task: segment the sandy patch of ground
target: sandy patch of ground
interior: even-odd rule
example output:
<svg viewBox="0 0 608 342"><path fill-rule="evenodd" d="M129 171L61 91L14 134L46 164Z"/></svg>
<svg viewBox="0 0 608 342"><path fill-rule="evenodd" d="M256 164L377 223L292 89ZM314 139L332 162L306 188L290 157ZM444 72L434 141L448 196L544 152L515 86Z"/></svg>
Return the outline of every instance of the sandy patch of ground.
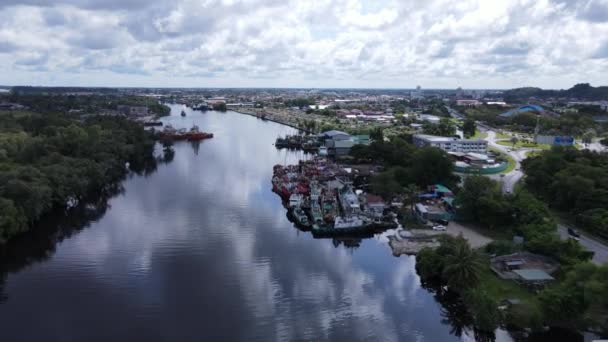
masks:
<svg viewBox="0 0 608 342"><path fill-rule="evenodd" d="M488 244L494 240L477 232L467 227L455 222L450 222L447 228L447 233L453 236L457 236L461 234L469 243L473 248L479 248L484 246Z"/></svg>

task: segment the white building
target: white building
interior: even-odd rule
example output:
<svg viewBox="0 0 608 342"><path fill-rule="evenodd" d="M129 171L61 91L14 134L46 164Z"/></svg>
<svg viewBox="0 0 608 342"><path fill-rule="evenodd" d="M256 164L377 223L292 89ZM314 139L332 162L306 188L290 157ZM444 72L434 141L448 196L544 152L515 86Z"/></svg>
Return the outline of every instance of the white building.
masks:
<svg viewBox="0 0 608 342"><path fill-rule="evenodd" d="M480 153L485 154L487 151L487 141L479 139L461 139L455 138L418 134L413 136L413 141L416 146L421 147L430 146L439 148L447 152Z"/></svg>
<svg viewBox="0 0 608 342"><path fill-rule="evenodd" d="M419 117L420 120L435 124L436 124L440 123L441 119L440 117L434 115L426 114L420 114Z"/></svg>

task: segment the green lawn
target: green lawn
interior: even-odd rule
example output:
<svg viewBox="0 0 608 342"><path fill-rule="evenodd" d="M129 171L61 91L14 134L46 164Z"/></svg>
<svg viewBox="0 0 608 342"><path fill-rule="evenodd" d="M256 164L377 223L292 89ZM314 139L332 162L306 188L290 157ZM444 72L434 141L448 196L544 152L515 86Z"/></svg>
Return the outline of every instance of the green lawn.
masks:
<svg viewBox="0 0 608 342"><path fill-rule="evenodd" d="M551 146L547 144L538 144L530 142L528 142L518 141L515 145L516 148L537 148L545 150L550 150ZM503 141L496 141L496 143L504 146L513 147L513 145L510 141L506 140L501 140Z"/></svg>
<svg viewBox="0 0 608 342"><path fill-rule="evenodd" d="M490 269L488 260L488 265L486 266L481 274L480 281L480 289L484 290L498 302L507 299L517 298L525 302L538 306L537 296L532 292L516 283L515 281L501 279Z"/></svg>
<svg viewBox="0 0 608 342"><path fill-rule="evenodd" d="M488 133L486 132L481 132L480 130L476 130L475 135L470 138L473 139L485 139L488 135Z"/></svg>
<svg viewBox="0 0 608 342"><path fill-rule="evenodd" d="M508 139L512 136L505 133L501 132L497 132L496 134L496 138L499 139Z"/></svg>
<svg viewBox="0 0 608 342"><path fill-rule="evenodd" d="M490 148L491 151L498 154L508 161L508 167L503 171L499 173L502 174L508 173L514 170L517 164L515 160L508 154L503 153L499 150L494 148Z"/></svg>

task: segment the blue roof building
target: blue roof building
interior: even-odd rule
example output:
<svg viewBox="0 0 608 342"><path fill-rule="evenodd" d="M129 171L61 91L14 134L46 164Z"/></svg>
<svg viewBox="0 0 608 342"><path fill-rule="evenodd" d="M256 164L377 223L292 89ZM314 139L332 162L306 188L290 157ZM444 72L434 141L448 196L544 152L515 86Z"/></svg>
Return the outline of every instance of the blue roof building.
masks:
<svg viewBox="0 0 608 342"><path fill-rule="evenodd" d="M508 111L499 115L502 117L512 117L512 116L527 112L537 112L541 113L545 111L543 107L538 105L528 104Z"/></svg>

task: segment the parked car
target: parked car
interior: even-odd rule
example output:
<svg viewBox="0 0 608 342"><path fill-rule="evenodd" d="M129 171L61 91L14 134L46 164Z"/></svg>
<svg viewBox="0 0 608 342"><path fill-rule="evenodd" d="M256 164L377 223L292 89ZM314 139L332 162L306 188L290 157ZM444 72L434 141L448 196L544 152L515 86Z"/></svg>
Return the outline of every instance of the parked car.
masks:
<svg viewBox="0 0 608 342"><path fill-rule="evenodd" d="M438 231L445 231L448 229L445 226L441 225L436 225L432 227L433 230Z"/></svg>
<svg viewBox="0 0 608 342"><path fill-rule="evenodd" d="M580 238L580 235L577 230L576 230L572 228L568 228L567 230L569 235L573 237Z"/></svg>
<svg viewBox="0 0 608 342"><path fill-rule="evenodd" d="M442 225L447 226L449 223L449 221L444 219L439 219L434 221L440 225Z"/></svg>

